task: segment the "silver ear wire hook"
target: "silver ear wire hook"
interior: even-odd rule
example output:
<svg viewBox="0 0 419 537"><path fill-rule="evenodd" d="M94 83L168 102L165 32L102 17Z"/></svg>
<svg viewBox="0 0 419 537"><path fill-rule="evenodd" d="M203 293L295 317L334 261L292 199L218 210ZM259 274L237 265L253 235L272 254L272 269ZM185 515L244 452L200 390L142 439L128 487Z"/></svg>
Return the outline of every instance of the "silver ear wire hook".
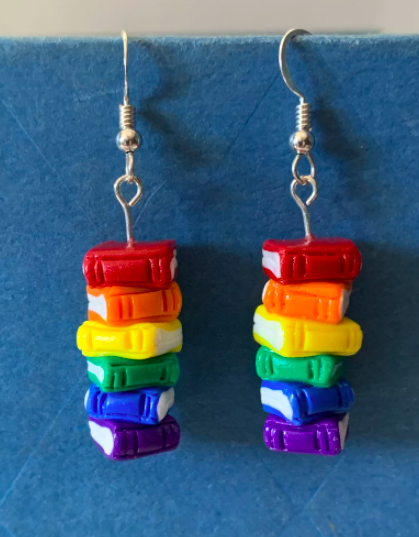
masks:
<svg viewBox="0 0 419 537"><path fill-rule="evenodd" d="M140 146L141 141L138 133L135 129L135 107L129 104L128 73L128 43L126 31L122 31L123 47L124 79L124 104L119 105L119 124L120 130L116 138L117 147L126 153L126 159L125 174L116 180L114 187L116 197L123 208L126 222L127 242L134 242L132 217L130 209L138 202L142 195L143 191L143 187L141 182L134 172L134 153ZM128 203L121 191L121 185L125 182L136 185L136 193Z"/></svg>
<svg viewBox="0 0 419 537"><path fill-rule="evenodd" d="M124 58L123 56L124 66L124 105L129 105L129 100L128 79L128 62L127 58L128 54L128 42L127 35L125 31L122 31L123 46Z"/></svg>
<svg viewBox="0 0 419 537"><path fill-rule="evenodd" d="M304 95L297 89L290 75L286 58L286 48L289 43L294 37L302 35L311 35L308 31L301 29L292 29L287 32L281 41L279 49L279 67L284 81L288 88L298 97L300 101L296 108L296 132L293 133L290 139L291 147L295 150L297 154L292 164L292 168L293 180L291 184L291 195L301 209L303 216L306 236L312 236L311 224L307 206L311 204L317 196L318 187L315 179L316 171L316 167L310 152L313 148L315 142L311 130L310 104L306 102ZM304 204L296 192L297 184L304 186L311 184L313 192ZM305 156L310 166L310 175L301 175L298 171L298 164Z"/></svg>
<svg viewBox="0 0 419 537"><path fill-rule="evenodd" d="M279 51L279 65L281 73L285 83L290 90L303 102L305 101L303 94L297 89L290 75L286 59L286 48L289 42L295 37L301 35L312 35L308 31L301 29L292 29L287 32L284 36L280 44Z"/></svg>

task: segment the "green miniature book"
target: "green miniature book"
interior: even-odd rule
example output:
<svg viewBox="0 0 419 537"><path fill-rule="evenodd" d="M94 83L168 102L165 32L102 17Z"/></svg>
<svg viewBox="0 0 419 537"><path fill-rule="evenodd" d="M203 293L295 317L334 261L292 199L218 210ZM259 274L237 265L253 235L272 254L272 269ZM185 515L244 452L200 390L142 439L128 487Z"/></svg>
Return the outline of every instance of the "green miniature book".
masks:
<svg viewBox="0 0 419 537"><path fill-rule="evenodd" d="M321 355L304 358L286 358L263 346L258 351L256 355L256 371L259 377L265 380L272 380L296 382L301 382L324 388L334 385L343 376L343 357L339 356L325 355Z"/></svg>
<svg viewBox="0 0 419 537"><path fill-rule="evenodd" d="M178 380L180 372L179 363L176 354L169 353L159 356L142 360L136 360L118 357L106 357L88 358L87 362L88 378L105 392L120 392L137 389L149 386L174 386Z"/></svg>

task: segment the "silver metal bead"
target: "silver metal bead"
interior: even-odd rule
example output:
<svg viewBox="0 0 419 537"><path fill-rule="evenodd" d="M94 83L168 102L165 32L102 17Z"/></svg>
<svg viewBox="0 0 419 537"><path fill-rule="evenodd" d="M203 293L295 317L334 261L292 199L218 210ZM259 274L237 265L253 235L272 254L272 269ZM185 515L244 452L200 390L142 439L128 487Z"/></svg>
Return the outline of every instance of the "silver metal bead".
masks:
<svg viewBox="0 0 419 537"><path fill-rule="evenodd" d="M116 139L116 143L118 148L123 151L128 152L133 152L139 148L141 144L141 140L139 134L133 129L129 128L125 128L118 133Z"/></svg>
<svg viewBox="0 0 419 537"><path fill-rule="evenodd" d="M290 138L290 142L291 148L295 150L299 154L305 154L309 152L313 149L315 143L313 135L309 132L305 130L301 130L292 134Z"/></svg>

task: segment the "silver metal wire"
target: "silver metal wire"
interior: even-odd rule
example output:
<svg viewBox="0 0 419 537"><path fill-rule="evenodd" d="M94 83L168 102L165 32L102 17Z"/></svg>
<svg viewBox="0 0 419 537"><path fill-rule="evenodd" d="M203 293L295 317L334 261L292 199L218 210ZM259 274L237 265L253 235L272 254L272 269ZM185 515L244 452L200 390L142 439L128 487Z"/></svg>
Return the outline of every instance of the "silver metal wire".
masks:
<svg viewBox="0 0 419 537"><path fill-rule="evenodd" d="M121 130L128 128L135 129L135 111L136 113L135 107L129 104L119 105L119 126ZM124 100L129 97L124 94Z"/></svg>
<svg viewBox="0 0 419 537"><path fill-rule="evenodd" d="M305 233L306 237L313 236L311 226L311 222L309 214L307 207L316 199L318 192L317 184L315 180L308 176L304 185L310 184L312 188L312 192L308 199L304 202L298 195L296 191L297 185L300 183L295 179L291 182L290 191L293 198L302 211Z"/></svg>
<svg viewBox="0 0 419 537"><path fill-rule="evenodd" d="M279 51L279 67L283 78L285 83L290 90L302 101L300 102L305 102L305 99L303 95L296 87L290 75L287 63L286 56L286 49L289 42L295 37L301 35L312 35L308 31L301 29L292 29L287 32L284 36L280 44Z"/></svg>
<svg viewBox="0 0 419 537"><path fill-rule="evenodd" d="M124 91L123 104L119 106L119 125L120 129L116 139L117 147L126 153L125 174L116 180L114 184L114 191L117 199L124 211L126 226L127 242L134 242L132 215L130 210L138 202L142 195L143 191L143 187L141 182L134 172L134 153L140 145L140 138L135 128L135 117L136 111L134 106L130 105L129 100L128 71L128 41L126 32L122 30L123 50L124 78ZM121 192L121 185L125 182L136 185L136 193L128 202Z"/></svg>
<svg viewBox="0 0 419 537"><path fill-rule="evenodd" d="M139 178L135 177L131 180L128 175L124 175L118 178L114 184L114 189L115 195L118 201L121 205L123 209L125 217L126 225L127 242L131 243L134 242L133 225L132 217L130 209L135 206L140 199L143 192L143 188L142 183ZM136 192L134 196L128 201L126 200L121 191L121 187L124 182L136 185Z"/></svg>
<svg viewBox="0 0 419 537"><path fill-rule="evenodd" d="M292 166L292 173L294 178L300 185L305 186L309 180L307 179L315 180L316 171L316 167L312 157L309 152L304 154L297 154L293 161ZM310 166L310 175L301 175L298 171L298 165L303 156L305 156Z"/></svg>
<svg viewBox="0 0 419 537"><path fill-rule="evenodd" d="M311 131L311 105L305 102L301 102L296 108L296 130L299 131L305 130L306 131Z"/></svg>
<svg viewBox="0 0 419 537"><path fill-rule="evenodd" d="M123 50L124 72L124 105L129 105L129 99L128 76L128 40L126 32L124 30L120 33L122 34L123 46Z"/></svg>
<svg viewBox="0 0 419 537"><path fill-rule="evenodd" d="M306 102L304 95L298 90L290 75L287 63L286 54L286 49L288 45L294 37L304 35L311 35L308 31L301 29L292 29L286 33L280 43L278 56L280 72L287 87L298 97L300 101L296 108L296 132L290 137L291 145L297 154L292 163L292 170L293 178L290 189L292 197L300 208L302 212L306 236L312 236L311 225L310 219L307 207L316 199L318 191L318 186L315 178L316 174L316 167L310 152L314 145L314 138L311 132L311 115L310 104ZM312 192L305 204L296 192L297 185L305 186L310 184L312 188ZM306 175L299 174L298 165L304 155L310 165L310 173Z"/></svg>
<svg viewBox="0 0 419 537"><path fill-rule="evenodd" d="M134 154L131 152L127 152L126 155L126 174L128 177L128 182L131 183L135 180L136 177L134 173Z"/></svg>

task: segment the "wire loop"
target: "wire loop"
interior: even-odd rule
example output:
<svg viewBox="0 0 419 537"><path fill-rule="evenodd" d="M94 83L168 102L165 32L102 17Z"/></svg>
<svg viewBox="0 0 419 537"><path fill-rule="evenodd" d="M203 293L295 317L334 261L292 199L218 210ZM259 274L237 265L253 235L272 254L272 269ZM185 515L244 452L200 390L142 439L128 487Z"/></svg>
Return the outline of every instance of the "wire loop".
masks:
<svg viewBox="0 0 419 537"><path fill-rule="evenodd" d="M126 155L126 174L128 178L128 182L131 184L135 179L134 170L134 156L133 152L127 152Z"/></svg>
<svg viewBox="0 0 419 537"><path fill-rule="evenodd" d="M127 238L128 242L134 242L133 230L133 226L132 217L130 209L135 206L142 196L143 192L143 188L141 180L138 177L134 176L131 178L126 174L116 180L114 184L114 189L115 195L118 201L121 205L123 209L125 217ZM121 187L124 182L128 182L130 184L136 184L136 192L134 196L128 201L127 201L121 191Z"/></svg>
<svg viewBox="0 0 419 537"><path fill-rule="evenodd" d="M291 195L295 201L302 211L305 230L305 236L312 236L311 223L309 213L307 207L312 204L316 198L318 193L318 188L316 180L313 177L307 176L307 179L303 186L310 184L312 188L312 192L308 198L305 202L300 198L296 191L297 185L300 183L295 179L293 180L290 187Z"/></svg>
<svg viewBox="0 0 419 537"><path fill-rule="evenodd" d="M315 179L316 171L316 167L314 161L309 153L303 154L297 154L292 164L292 173L295 181L302 186L306 185L309 179ZM298 171L298 165L300 161L303 156L305 156L310 166L310 175L301 175Z"/></svg>

